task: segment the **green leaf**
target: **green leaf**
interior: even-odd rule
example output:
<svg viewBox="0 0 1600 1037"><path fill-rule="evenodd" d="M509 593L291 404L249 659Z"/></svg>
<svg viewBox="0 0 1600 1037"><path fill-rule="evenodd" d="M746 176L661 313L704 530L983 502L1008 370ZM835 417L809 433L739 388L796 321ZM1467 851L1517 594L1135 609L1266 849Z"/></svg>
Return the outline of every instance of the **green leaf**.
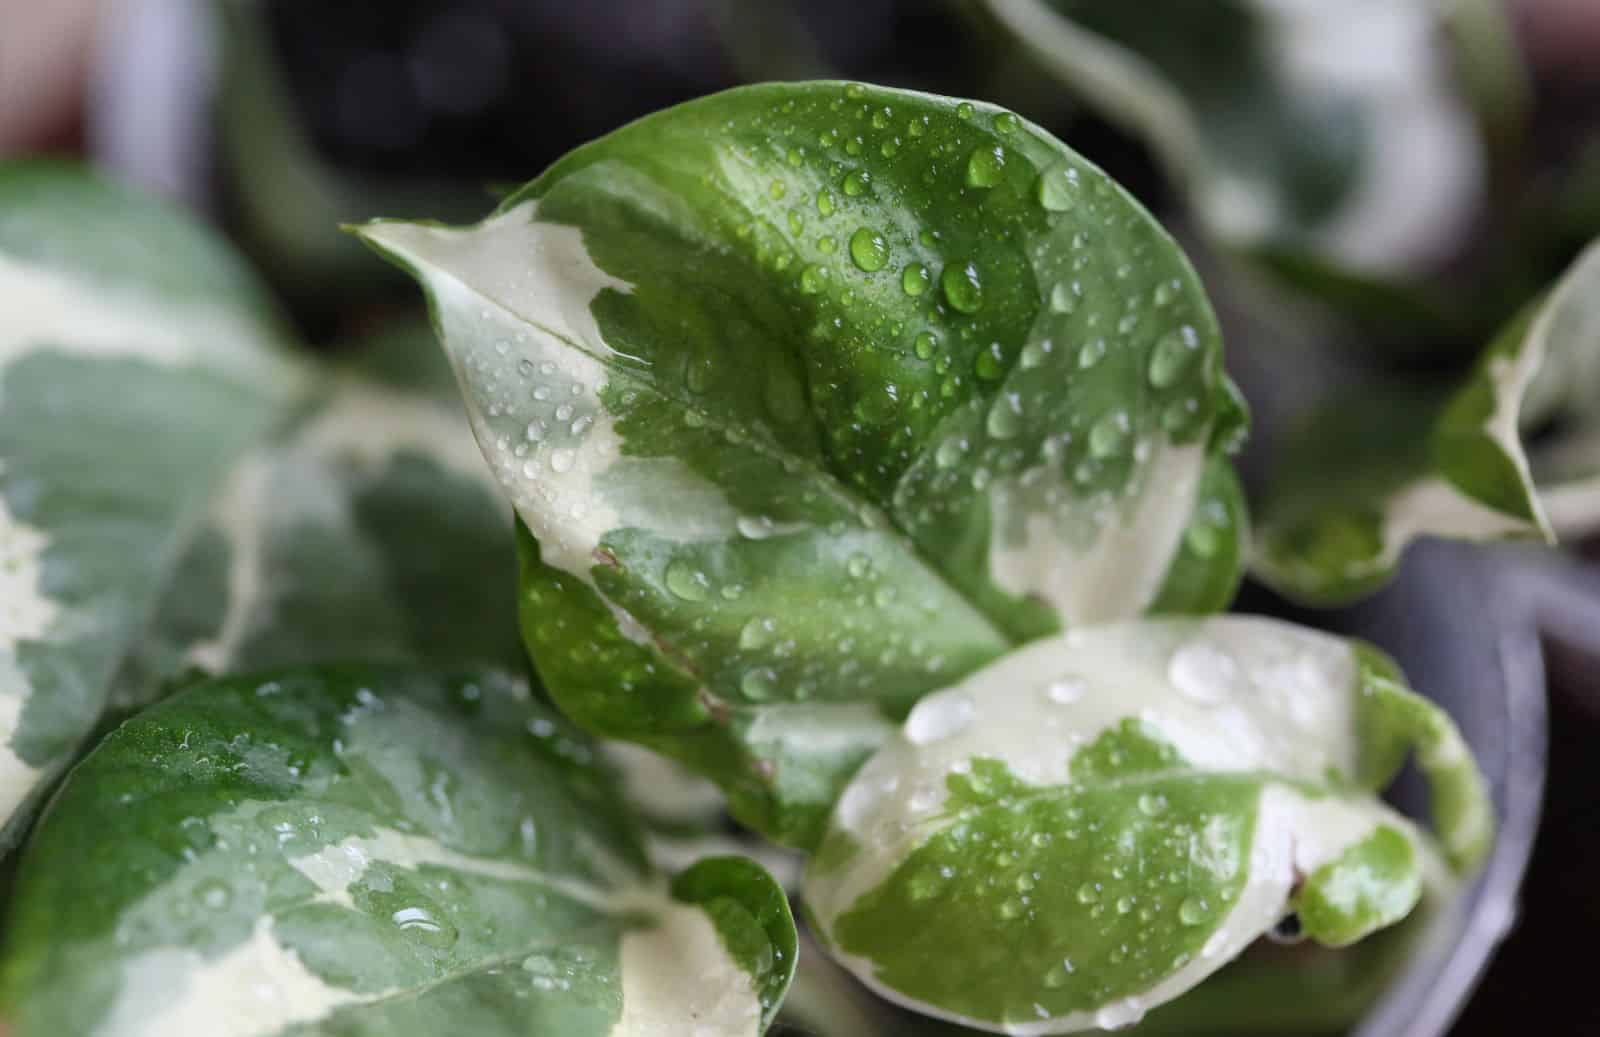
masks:
<svg viewBox="0 0 1600 1037"><path fill-rule="evenodd" d="M1600 246L1592 245L1548 292L1513 319L1481 356L1464 384L1445 399L1434 390L1359 389L1312 413L1284 452L1260 522L1255 573L1284 594L1315 604L1335 604L1356 598L1387 581L1409 541L1425 535L1472 539L1553 537L1555 532L1578 534L1600 525L1600 427L1593 402L1600 387ZM1532 460L1525 454L1524 437L1553 425L1552 435L1535 441Z"/></svg>
<svg viewBox="0 0 1600 1037"><path fill-rule="evenodd" d="M140 645L147 618L175 577L198 532L200 514L233 465L280 421L305 375L282 350L279 319L252 275L220 241L171 208L116 187L70 165L29 162L0 165L0 488L0 602L0 851L18 839L32 800L65 765L101 715L120 666Z"/></svg>
<svg viewBox="0 0 1600 1037"><path fill-rule="evenodd" d="M1216 320L1187 260L1151 217L1100 172L1034 126L989 106L853 83L752 86L692 102L637 122L566 156L474 228L379 222L360 233L422 282L466 395L478 439L522 519L523 633L544 681L564 710L589 729L651 745L719 782L739 818L781 842L813 844L840 786L917 698L1027 639L1067 625L1137 615L1154 604L1177 554L1210 458L1228 445L1244 419L1223 373ZM1184 576L1185 587L1228 583L1235 567L1225 551L1211 562L1224 574Z"/></svg>
<svg viewBox="0 0 1600 1037"><path fill-rule="evenodd" d="M1390 0L1334 5L1287 5L1255 0L1208 0L1168 5L1155 15L1144 5L1101 0L979 0L979 5L1059 81L1106 117L1145 140L1208 228L1224 240L1246 248L1317 255L1332 268L1387 278L1438 258L1456 242L1482 199L1486 160L1473 118L1457 89L1449 58L1435 38L1452 17L1446 6L1426 0ZM1195 46L1201 39L1226 39L1228 46Z"/></svg>
<svg viewBox="0 0 1600 1037"><path fill-rule="evenodd" d="M776 1011L795 965L796 935L781 888L748 860L708 859L666 884L648 872L638 832L593 744L518 683L485 671L441 671L361 666L282 671L197 684L122 725L74 770L37 829L22 862L0 957L0 1001L15 1034L368 1034L425 1033L627 1035L667 1032L693 1018L707 1035L758 1035Z"/></svg>
<svg viewBox="0 0 1600 1037"><path fill-rule="evenodd" d="M1482 777L1449 717L1399 684L1394 664L1366 646L1272 620L1222 616L1205 620L1148 620L1083 629L1030 645L918 703L900 733L854 775L803 883L807 906L835 957L875 990L930 1015L986 1029L1039 1034L1128 1025L1202 981L1291 912L1300 912L1310 937L1340 947L1406 917L1429 884L1443 895L1453 884L1445 859L1462 875L1478 867L1491 843L1493 817ZM1377 797L1413 750L1432 788L1440 846Z"/></svg>

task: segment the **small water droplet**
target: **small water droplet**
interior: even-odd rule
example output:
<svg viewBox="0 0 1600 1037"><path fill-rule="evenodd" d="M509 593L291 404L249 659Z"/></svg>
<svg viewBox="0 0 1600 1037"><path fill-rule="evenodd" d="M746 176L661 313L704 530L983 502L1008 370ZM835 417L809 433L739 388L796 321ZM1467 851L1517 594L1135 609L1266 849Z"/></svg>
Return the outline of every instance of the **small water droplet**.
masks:
<svg viewBox="0 0 1600 1037"><path fill-rule="evenodd" d="M675 559L666 566L664 577L667 588L678 597L686 601L699 602L706 600L709 595L710 583L705 574L687 559Z"/></svg>
<svg viewBox="0 0 1600 1037"><path fill-rule="evenodd" d="M1149 360L1148 377L1151 385L1158 389L1168 388L1177 382L1198 354L1198 335L1192 326L1186 325L1163 335L1154 346Z"/></svg>
<svg viewBox="0 0 1600 1037"><path fill-rule="evenodd" d="M816 194L816 207L820 215L824 217L831 216L835 209L835 203L833 195L829 190L823 189Z"/></svg>
<svg viewBox="0 0 1600 1037"><path fill-rule="evenodd" d="M1006 392L998 395L990 409L986 425L989 435L995 439L1007 439L1015 437L1020 431L1023 423L1020 395L1014 392Z"/></svg>
<svg viewBox="0 0 1600 1037"><path fill-rule="evenodd" d="M1221 546L1222 532L1218 527L1205 523L1197 523L1189 527L1185 534L1185 544L1193 553L1201 558L1212 558Z"/></svg>
<svg viewBox="0 0 1600 1037"><path fill-rule="evenodd" d="M966 182L968 186L976 188L992 188L1002 180L1007 155L1000 145L978 147L970 154L966 169Z"/></svg>
<svg viewBox="0 0 1600 1037"><path fill-rule="evenodd" d="M1156 287L1153 294L1153 300L1156 306L1163 307L1174 301L1181 287L1176 279L1163 282Z"/></svg>
<svg viewBox="0 0 1600 1037"><path fill-rule="evenodd" d="M1019 356L1019 366L1025 370L1036 368L1043 365L1054 351L1053 341L1046 339L1037 341L1031 341L1024 346Z"/></svg>
<svg viewBox="0 0 1600 1037"><path fill-rule="evenodd" d="M963 101L956 106L956 114L958 118L964 121L970 121L973 117L975 113L975 107L969 102Z"/></svg>
<svg viewBox="0 0 1600 1037"><path fill-rule="evenodd" d="M947 265L941 275L941 284L945 298L954 309L967 314L977 313L981 308L983 301L983 288L980 274L976 265L971 262Z"/></svg>
<svg viewBox="0 0 1600 1037"><path fill-rule="evenodd" d="M935 464L941 468L951 468L959 462L968 449L968 442L962 438L953 436L943 441L935 452Z"/></svg>
<svg viewBox="0 0 1600 1037"><path fill-rule="evenodd" d="M1077 283L1073 282L1062 281L1056 283L1051 291L1050 304L1052 310L1059 313L1069 314L1076 310L1079 295Z"/></svg>
<svg viewBox="0 0 1600 1037"><path fill-rule="evenodd" d="M958 734L975 720L977 711L975 701L967 693L948 691L931 695L918 702L905 721L904 732L907 739L916 745L925 745Z"/></svg>
<svg viewBox="0 0 1600 1037"><path fill-rule="evenodd" d="M223 910L231 902L232 890L228 883L218 878L208 878L196 883L193 892L194 898L207 908L213 910Z"/></svg>
<svg viewBox="0 0 1600 1037"><path fill-rule="evenodd" d="M870 559L865 554L855 553L847 560L846 569L849 576L854 579L864 579L872 573L872 567Z"/></svg>
<svg viewBox="0 0 1600 1037"><path fill-rule="evenodd" d="M1179 905L1178 916L1181 923L1186 926L1196 926L1205 921L1209 914L1209 908L1204 900L1192 897L1186 897Z"/></svg>
<svg viewBox="0 0 1600 1037"><path fill-rule="evenodd" d="M772 696L777 686L777 676L771 668L760 667L746 671L740 681L740 688L745 697L753 701L764 701Z"/></svg>
<svg viewBox="0 0 1600 1037"><path fill-rule="evenodd" d="M774 180L769 187L769 196L774 200L779 200L783 198L787 191L787 186L785 182L781 180Z"/></svg>
<svg viewBox="0 0 1600 1037"><path fill-rule="evenodd" d="M1167 810L1168 802L1164 796L1156 793L1143 793L1138 800L1139 810L1147 816L1154 817L1159 816Z"/></svg>
<svg viewBox="0 0 1600 1037"><path fill-rule="evenodd" d="M844 192L847 196L856 197L863 195L870 187L872 178L870 172L863 170L854 170L845 176L842 184Z"/></svg>
<svg viewBox="0 0 1600 1037"><path fill-rule="evenodd" d="M820 235L816 242L816 247L824 254L830 255L836 252L838 245L837 239L831 235Z"/></svg>
<svg viewBox="0 0 1600 1037"><path fill-rule="evenodd" d="M1205 705L1214 705L1223 701L1228 697L1238 678L1237 666L1231 655L1212 641L1198 637L1184 644L1171 657L1168 668L1168 680L1180 694L1192 701Z"/></svg>
<svg viewBox="0 0 1600 1037"><path fill-rule="evenodd" d="M1091 455L1096 458L1105 459L1119 454L1127 444L1130 428L1127 414L1119 410L1102 416L1090 429L1089 438L1089 447Z"/></svg>
<svg viewBox="0 0 1600 1037"><path fill-rule="evenodd" d="M979 352L975 359L974 368L977 375L982 379L992 381L1000 378L1005 372L1005 365L1003 352L999 343L995 342Z"/></svg>
<svg viewBox="0 0 1600 1037"><path fill-rule="evenodd" d="M1081 904L1088 905L1096 903L1100 896L1099 886L1091 882L1085 882L1078 887L1076 894L1076 899Z"/></svg>
<svg viewBox="0 0 1600 1037"><path fill-rule="evenodd" d="M1079 350L1077 360L1080 369L1086 370L1096 365L1105 355L1107 346L1104 338L1097 338L1084 343Z"/></svg>
<svg viewBox="0 0 1600 1037"><path fill-rule="evenodd" d="M438 919L426 908L419 906L408 906L394 911L391 916L392 921L409 936L425 944L435 947L448 947L456 941L457 933L454 927Z"/></svg>
<svg viewBox="0 0 1600 1037"><path fill-rule="evenodd" d="M1036 196L1040 205L1048 211L1057 212L1069 210L1076 204L1079 185L1079 176L1077 168L1061 165L1046 171L1040 175L1036 187Z"/></svg>
<svg viewBox="0 0 1600 1037"><path fill-rule="evenodd" d="M1050 702L1061 705L1069 705L1080 701L1088 691L1088 685L1084 678L1074 675L1065 675L1051 682L1046 689L1046 695Z"/></svg>
<svg viewBox="0 0 1600 1037"><path fill-rule="evenodd" d="M1126 915L1131 912L1135 904L1134 898L1130 896L1125 895L1118 898L1115 905L1118 914Z"/></svg>
<svg viewBox="0 0 1600 1037"><path fill-rule="evenodd" d="M885 266L889 257L889 246L882 233L867 227L861 227L856 230L850 239L849 246L851 258L857 267L866 272L876 272Z"/></svg>
<svg viewBox="0 0 1600 1037"><path fill-rule="evenodd" d="M915 337L913 345L915 354L919 359L928 360L933 356L938 342L937 338L932 332L922 331Z"/></svg>
<svg viewBox="0 0 1600 1037"><path fill-rule="evenodd" d="M926 266L919 263L914 263L905 267L902 273L901 282L902 288L905 294L913 297L922 295L927 289L931 281L931 276Z"/></svg>
<svg viewBox="0 0 1600 1037"><path fill-rule="evenodd" d="M812 295L820 293L825 286L827 274L824 269L815 264L811 264L804 268L800 274L799 283L802 293Z"/></svg>
<svg viewBox="0 0 1600 1037"><path fill-rule="evenodd" d="M747 621L741 628L739 639L739 647L746 651L755 651L769 646L776 637L776 621L770 617L754 617Z"/></svg>
<svg viewBox="0 0 1600 1037"><path fill-rule="evenodd" d="M552 471L559 474L571 471L575 463L575 452L568 448L558 448L551 452L548 461L548 465Z"/></svg>

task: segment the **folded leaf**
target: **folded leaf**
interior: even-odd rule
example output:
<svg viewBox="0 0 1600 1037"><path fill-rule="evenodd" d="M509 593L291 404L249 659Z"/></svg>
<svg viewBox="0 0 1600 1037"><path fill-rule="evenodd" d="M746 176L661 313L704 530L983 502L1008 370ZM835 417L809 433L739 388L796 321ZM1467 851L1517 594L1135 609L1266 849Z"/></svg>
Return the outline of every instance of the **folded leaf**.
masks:
<svg viewBox="0 0 1600 1037"><path fill-rule="evenodd" d="M1482 199L1485 151L1437 36L1452 17L1450 5L1428 0L1366 0L1335 5L1270 3L1265 0L1209 0L1164 6L1156 17L1143 5L1100 0L978 0L986 11L1053 76L1105 116L1146 140L1207 227L1228 242L1275 252L1312 254L1332 269L1370 276L1404 273L1440 256L1456 242ZM1196 45L1207 39L1226 40L1227 46ZM1518 85L1508 73L1506 90Z"/></svg>
<svg viewBox="0 0 1600 1037"><path fill-rule="evenodd" d="M1476 868L1489 848L1493 819L1481 776L1449 717L1399 684L1393 664L1366 646L1270 620L1226 617L1200 621L1153 620L1085 629L1036 643L919 702L903 729L852 778L804 882L807 907L836 957L876 991L927 1014L996 1032L1045 1034L1128 1025L1196 985L1292 912L1308 937L1341 947L1407 916L1428 885L1447 886L1445 859L1461 873ZM1376 797L1413 749L1431 785L1440 846Z"/></svg>
<svg viewBox="0 0 1600 1037"><path fill-rule="evenodd" d="M120 665L140 643L146 619L177 572L208 500L236 462L282 418L304 375L282 351L278 317L252 275L222 243L177 212L65 165L30 162L0 166L0 546L0 852L18 839L28 803L67 762L101 715Z"/></svg>
<svg viewBox="0 0 1600 1037"><path fill-rule="evenodd" d="M1260 540L1254 563L1256 574L1285 594L1319 605L1351 600L1387 581L1411 539L1427 535L1469 539L1553 537L1553 529L1576 534L1600 526L1600 460L1593 403L1600 386L1600 245L1593 245L1572 265L1556 285L1509 324L1479 359L1467 382L1444 400L1431 389L1416 391L1360 389L1311 415L1284 453L1259 526ZM1532 465L1523 447L1524 436L1554 423L1559 427L1536 447Z"/></svg>
<svg viewBox="0 0 1600 1037"><path fill-rule="evenodd" d="M795 965L796 934L781 889L753 863L735 858L704 860L668 883L649 875L637 829L591 743L520 684L488 672L342 666L203 682L146 711L111 734L69 777L24 853L0 956L0 1002L13 1034L352 1034L445 1033L634 1037L679 1031L690 1021L707 1037L760 1034L776 1010Z"/></svg>
<svg viewBox="0 0 1600 1037"><path fill-rule="evenodd" d="M1192 518L1207 460L1235 439L1244 415L1222 372L1216 321L1191 268L1162 228L1101 173L1035 127L992 107L853 84L815 83L741 88L656 114L571 153L474 228L379 222L360 232L422 282L462 385L479 442L520 515L525 639L554 698L583 726L665 751L722 784L738 817L782 842L812 844L842 783L920 695L992 659L1018 640L1077 623L1136 615L1155 604ZM1227 572L1184 577L1185 585L1227 585L1237 561L1220 551L1200 566Z"/></svg>

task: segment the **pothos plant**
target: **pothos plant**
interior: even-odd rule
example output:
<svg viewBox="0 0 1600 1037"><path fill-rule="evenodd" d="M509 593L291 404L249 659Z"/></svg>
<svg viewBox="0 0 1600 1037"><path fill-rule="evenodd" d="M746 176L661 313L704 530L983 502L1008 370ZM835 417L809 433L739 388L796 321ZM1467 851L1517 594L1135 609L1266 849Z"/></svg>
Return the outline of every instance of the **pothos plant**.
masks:
<svg viewBox="0 0 1600 1037"><path fill-rule="evenodd" d="M1062 1032L1140 1024L1148 1032L1327 1023L1349 1007L1251 997L1252 974L1292 987L1299 967L1245 953L1266 933L1394 960L1407 922L1472 876L1491 844L1495 819L1460 733L1376 648L1266 618L1224 615L1251 552L1243 498L1229 460L1247 424L1208 299L1182 251L1142 207L1090 163L1017 115L981 103L826 81L744 88L671 108L572 152L473 227L378 221L356 231L421 282L468 421L399 347L335 369L295 356L249 272L196 227L69 169L18 165L0 177L0 324L7 600L1 791L20 852L0 954L0 1006L15 1033L275 1033L759 1034L775 1020L798 968L793 1021L821 1032ZM804 858L796 895L820 952L798 934L783 886L748 856L667 854L660 829L703 819L639 802L612 761L640 761L596 739L630 742L713 783L744 827ZM1454 486L1527 489L1521 451L1481 400L1445 414L1471 448L1449 454ZM1412 752L1433 789L1431 830L1389 808L1379 795ZM841 994L818 955L840 963L882 1001ZM523 674L507 628L514 613L533 671ZM1274 561L1323 540L1286 536Z"/></svg>

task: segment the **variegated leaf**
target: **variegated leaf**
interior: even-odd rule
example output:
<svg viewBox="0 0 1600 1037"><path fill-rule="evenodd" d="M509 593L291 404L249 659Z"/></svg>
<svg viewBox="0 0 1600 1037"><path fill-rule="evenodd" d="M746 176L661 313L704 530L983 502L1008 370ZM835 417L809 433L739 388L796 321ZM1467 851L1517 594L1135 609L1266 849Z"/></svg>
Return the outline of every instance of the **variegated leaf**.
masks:
<svg viewBox="0 0 1600 1037"><path fill-rule="evenodd" d="M1340 603L1365 593L1388 580L1408 542L1421 535L1473 539L1553 537L1553 530L1577 534L1600 525L1600 444L1596 444L1593 401L1600 387L1600 245L1591 245L1549 292L1524 310L1489 346L1464 384L1443 401L1432 391L1362 390L1313 414L1284 453L1262 517L1255 571L1283 593L1314 603ZM1523 437L1559 419L1563 426L1536 446L1532 465L1524 449Z"/></svg>
<svg viewBox="0 0 1600 1037"><path fill-rule="evenodd" d="M1365 0L1329 5L1260 0L1208 0L1163 6L1157 14L1142 5L1099 0L975 0L1056 78L1101 113L1143 138L1189 197L1202 222L1227 242L1268 252L1306 255L1342 279L1404 274L1440 257L1456 243L1482 199L1485 152L1441 37L1457 6L1440 0ZM1199 43L1207 39L1227 40L1227 46Z"/></svg>
<svg viewBox="0 0 1600 1037"><path fill-rule="evenodd" d="M812 844L841 785L917 698L1032 636L1081 622L1133 616L1158 604L1197 504L1203 472L1242 424L1242 412L1222 373L1216 321L1189 265L1162 228L1100 172L1038 129L989 106L855 84L815 83L741 88L662 112L571 153L475 228L378 222L361 233L423 283L463 388L479 441L522 519L524 633L542 677L563 709L587 727L663 750L719 782L739 817L782 842ZM1175 609L1226 598L1239 568L1232 552L1214 549L1172 594Z"/></svg>
<svg viewBox="0 0 1600 1037"><path fill-rule="evenodd" d="M282 328L254 277L223 244L175 211L63 164L27 162L0 165L0 582L0 851L16 840L31 800L62 769L101 715L120 665L141 644L147 618L181 567L209 499L241 457L281 420L304 375L281 350Z"/></svg>
<svg viewBox="0 0 1600 1037"><path fill-rule="evenodd" d="M1125 1026L1196 985L1293 912L1309 938L1342 947L1406 917L1429 886L1442 895L1452 884L1445 861L1462 873L1477 867L1491 843L1493 820L1482 777L1449 717L1402 686L1393 664L1366 646L1267 619L1225 617L1199 621L1151 620L1085 629L1030 645L917 704L900 734L856 773L804 881L805 902L837 958L874 989L922 1012L997 1033L1046 1034ZM1439 845L1377 798L1413 748L1431 784Z"/></svg>
<svg viewBox="0 0 1600 1037"><path fill-rule="evenodd" d="M122 725L74 770L39 826L22 861L0 953L0 1003L15 1035L363 1035L454 1032L493 1035L757 1037L775 1012L796 962L796 934L782 890L754 864L734 857L702 861L668 882L650 874L637 828L591 743L520 684L481 670L454 672L364 666L293 670L196 684Z"/></svg>

